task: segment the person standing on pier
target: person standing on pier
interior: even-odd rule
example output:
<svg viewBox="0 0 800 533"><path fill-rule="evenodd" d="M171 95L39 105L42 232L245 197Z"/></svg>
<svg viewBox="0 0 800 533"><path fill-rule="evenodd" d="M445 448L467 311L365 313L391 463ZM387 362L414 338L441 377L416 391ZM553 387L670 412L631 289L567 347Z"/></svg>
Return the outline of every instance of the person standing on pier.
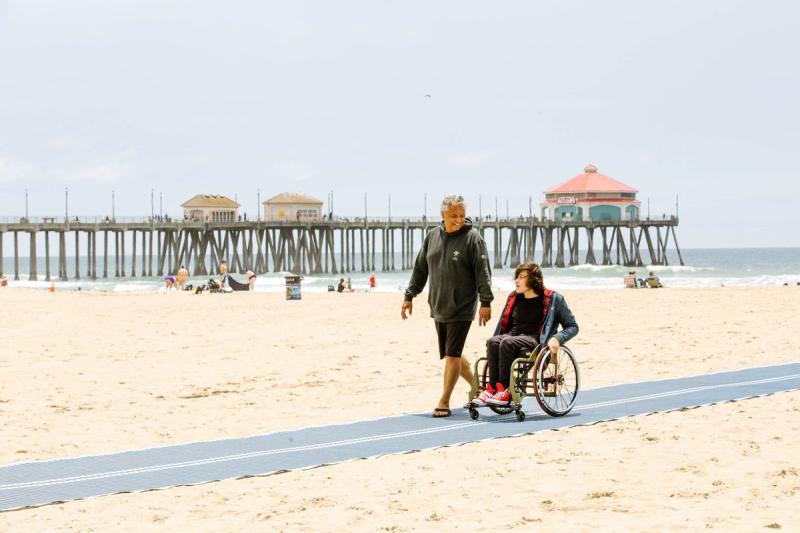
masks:
<svg viewBox="0 0 800 533"><path fill-rule="evenodd" d="M405 321L412 313L414 299L430 279L428 301L438 338L440 360L445 359L443 391L432 417L446 417L451 415L450 402L452 393L459 376L471 384L473 378L469 362L462 354L469 329L474 318L478 301L480 301L479 325L483 327L491 318L491 272L485 242L466 215L466 206L463 196L451 195L444 198L441 206L442 224L428 232L415 262L411 278L402 303L401 318Z"/></svg>

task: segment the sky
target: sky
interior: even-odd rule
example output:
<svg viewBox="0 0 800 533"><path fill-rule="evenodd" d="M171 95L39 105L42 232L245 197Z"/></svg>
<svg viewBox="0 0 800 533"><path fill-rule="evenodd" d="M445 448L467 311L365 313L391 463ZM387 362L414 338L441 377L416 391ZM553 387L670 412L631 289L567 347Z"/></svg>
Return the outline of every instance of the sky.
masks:
<svg viewBox="0 0 800 533"><path fill-rule="evenodd" d="M169 0L0 0L0 217L24 215L26 189L30 216L63 215L65 188L69 189L70 215L110 215L113 190L116 216L149 216L151 191L166 213L179 215L181 203L198 193L234 196L252 216L259 202L284 191L302 192L327 202L332 191L334 213L356 216L367 214L401 216L434 215L444 194L460 193L468 200L468 213L524 214L544 198L541 192L576 175L590 162L604 174L638 188L643 214L674 214L679 200L679 243L686 248L800 246L794 215L800 191L797 150L800 139L800 3L788 1L603 1L539 2L417 1L305 2Z"/></svg>

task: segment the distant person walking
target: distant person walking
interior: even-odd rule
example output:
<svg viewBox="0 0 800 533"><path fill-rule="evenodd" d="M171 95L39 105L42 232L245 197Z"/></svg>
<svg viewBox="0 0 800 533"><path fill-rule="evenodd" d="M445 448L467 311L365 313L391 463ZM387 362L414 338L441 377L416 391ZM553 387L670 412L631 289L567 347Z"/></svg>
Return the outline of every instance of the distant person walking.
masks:
<svg viewBox="0 0 800 533"><path fill-rule="evenodd" d="M443 392L431 416L438 417L451 416L450 403L451 396L459 375L471 385L472 373L469 362L462 352L477 306L480 300L479 325L484 326L491 318L491 274L485 242L466 215L466 206L463 196L451 195L444 198L440 208L442 223L428 232L415 262L412 274L401 309L401 318L405 320L411 315L413 308L412 299L420 293L430 279L428 301L438 338L440 360L445 359Z"/></svg>
<svg viewBox="0 0 800 533"><path fill-rule="evenodd" d="M372 273L369 279L369 292L374 292L374 291L376 287L376 277L374 273Z"/></svg>

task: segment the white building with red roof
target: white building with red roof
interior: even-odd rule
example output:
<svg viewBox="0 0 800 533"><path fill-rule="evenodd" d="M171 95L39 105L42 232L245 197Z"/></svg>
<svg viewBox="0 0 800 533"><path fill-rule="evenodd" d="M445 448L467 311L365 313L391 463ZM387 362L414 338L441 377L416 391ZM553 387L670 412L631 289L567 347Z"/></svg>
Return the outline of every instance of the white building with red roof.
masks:
<svg viewBox="0 0 800 533"><path fill-rule="evenodd" d="M597 167L591 164L584 167L584 172L563 183L545 191L545 199L540 205L542 218L558 221L616 221L639 220L640 203L636 198L637 189L599 173Z"/></svg>

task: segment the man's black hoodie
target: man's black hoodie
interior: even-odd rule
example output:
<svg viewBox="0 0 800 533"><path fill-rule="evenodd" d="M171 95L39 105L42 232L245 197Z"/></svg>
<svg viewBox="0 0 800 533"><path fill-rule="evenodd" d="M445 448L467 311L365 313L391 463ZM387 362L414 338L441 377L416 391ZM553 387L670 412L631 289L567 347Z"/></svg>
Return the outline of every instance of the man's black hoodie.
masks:
<svg viewBox="0 0 800 533"><path fill-rule="evenodd" d="M431 316L439 322L473 321L479 299L482 307L489 307L493 298L491 290L491 272L485 243L478 231L473 229L473 222L467 218L463 227L452 233L447 233L442 224L428 232L416 260L410 282L405 292L405 300L410 301L421 292L430 277L428 302L431 309Z"/></svg>

